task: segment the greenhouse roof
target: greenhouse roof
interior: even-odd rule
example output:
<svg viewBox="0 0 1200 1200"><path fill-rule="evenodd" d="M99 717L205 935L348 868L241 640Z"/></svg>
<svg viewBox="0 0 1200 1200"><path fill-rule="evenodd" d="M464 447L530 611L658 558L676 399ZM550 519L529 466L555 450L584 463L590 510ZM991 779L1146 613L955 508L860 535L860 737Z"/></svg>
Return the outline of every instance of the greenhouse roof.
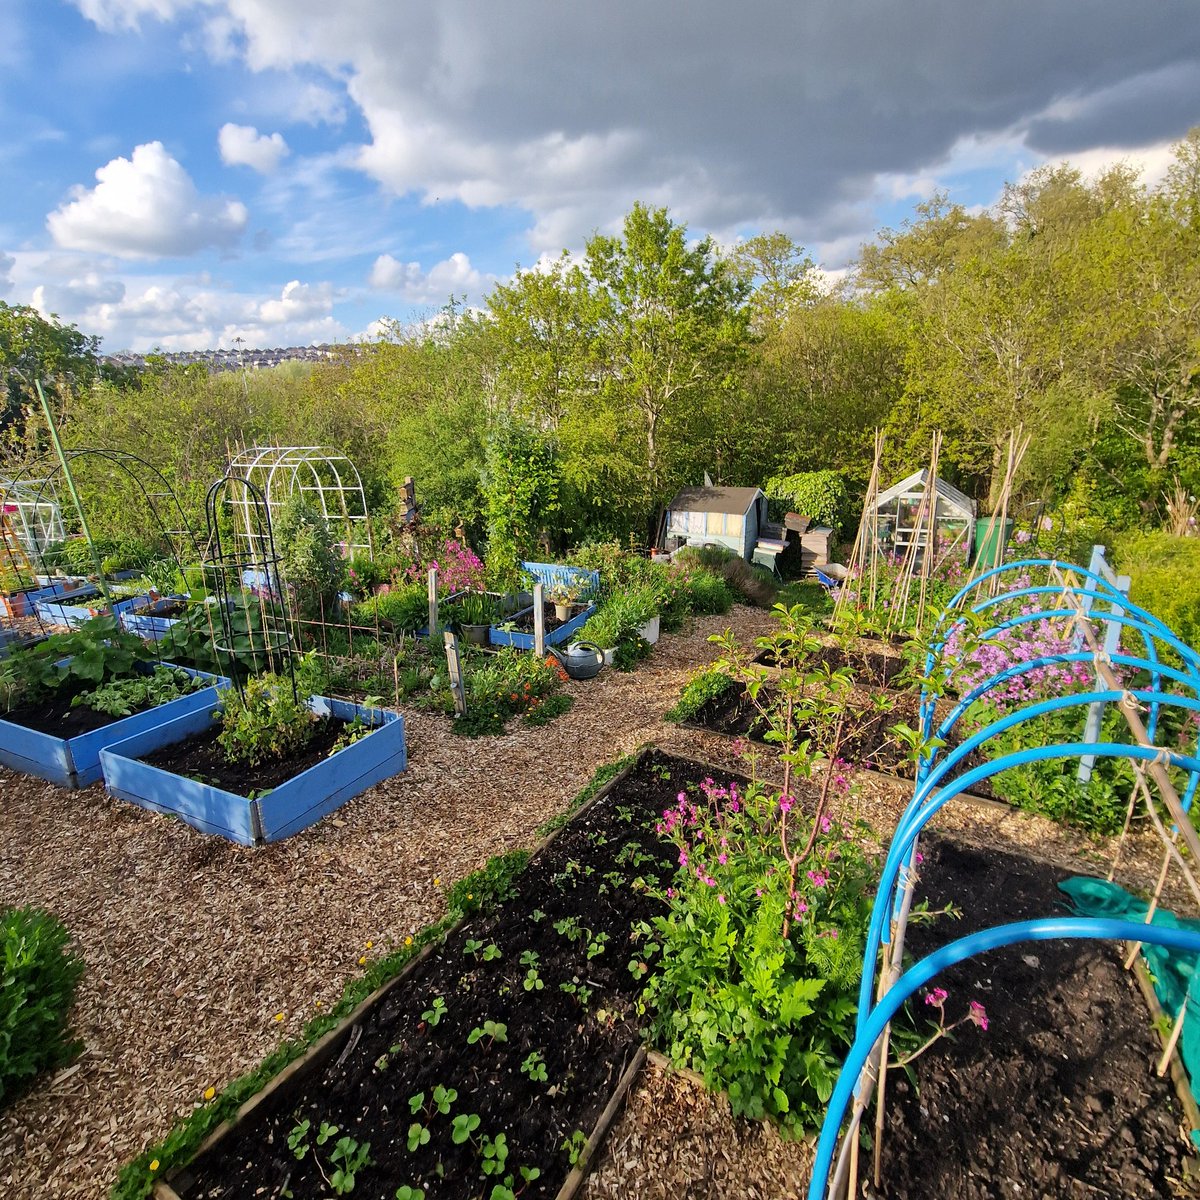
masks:
<svg viewBox="0 0 1200 1200"><path fill-rule="evenodd" d="M668 506L669 510L681 512L708 512L744 515L762 492L757 487L720 487L698 486L681 489Z"/></svg>
<svg viewBox="0 0 1200 1200"><path fill-rule="evenodd" d="M923 491L927 482L929 473L927 468L922 468L879 494L876 500L877 508L908 493ZM967 515L974 517L976 513L975 502L958 489L938 476L934 481L934 487L938 496Z"/></svg>

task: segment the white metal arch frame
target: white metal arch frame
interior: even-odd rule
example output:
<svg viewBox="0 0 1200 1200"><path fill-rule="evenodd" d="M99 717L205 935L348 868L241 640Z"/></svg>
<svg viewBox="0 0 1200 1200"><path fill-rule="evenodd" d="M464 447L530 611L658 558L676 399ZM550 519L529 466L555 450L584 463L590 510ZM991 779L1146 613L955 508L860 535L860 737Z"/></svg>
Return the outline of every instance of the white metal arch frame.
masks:
<svg viewBox="0 0 1200 1200"><path fill-rule="evenodd" d="M360 474L352 460L332 449L319 446L255 446L237 453L231 460L228 475L242 478L258 490L265 499L272 523L276 522L289 497L298 491L311 501L339 540L345 543L346 557L358 550L373 554L373 540L369 514ZM250 489L244 489L238 510L241 521L240 536L250 543L249 549L256 552L253 514L249 510Z"/></svg>

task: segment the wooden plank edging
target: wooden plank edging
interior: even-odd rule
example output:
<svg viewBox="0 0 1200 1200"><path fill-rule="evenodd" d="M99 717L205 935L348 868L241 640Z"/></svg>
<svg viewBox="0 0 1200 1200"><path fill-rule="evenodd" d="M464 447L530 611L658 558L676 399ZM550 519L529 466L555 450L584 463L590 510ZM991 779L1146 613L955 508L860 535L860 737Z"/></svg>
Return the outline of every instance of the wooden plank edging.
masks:
<svg viewBox="0 0 1200 1200"><path fill-rule="evenodd" d="M371 1007L402 982L439 946L472 918L464 916L423 947L397 974L369 995L299 1057L285 1067L239 1107L237 1111L214 1129L186 1160L155 1181L152 1194L155 1200L184 1200L171 1184L183 1176L192 1162L219 1143L288 1081L321 1068L332 1055L336 1042L356 1025ZM624 766L587 801L569 814L569 820L536 843L530 853L531 859L545 849L576 819L605 797L634 771L655 747L649 743L637 749L631 761ZM590 1155L593 1138L599 1144L616 1112L614 1095L589 1140L582 1162ZM618 1092L622 1097L644 1062L645 1052L643 1047L636 1058L637 1071L628 1068L618 1084ZM561 1192L558 1200L569 1200Z"/></svg>

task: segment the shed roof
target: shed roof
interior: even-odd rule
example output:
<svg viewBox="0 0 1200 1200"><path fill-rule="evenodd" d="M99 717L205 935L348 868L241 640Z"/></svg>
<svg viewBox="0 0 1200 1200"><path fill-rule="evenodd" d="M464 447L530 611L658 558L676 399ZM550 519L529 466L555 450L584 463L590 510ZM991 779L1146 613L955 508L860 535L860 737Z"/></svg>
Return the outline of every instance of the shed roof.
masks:
<svg viewBox="0 0 1200 1200"><path fill-rule="evenodd" d="M922 468L879 494L876 500L876 508L910 491L923 490L927 482L929 473L927 468ZM959 509L966 515L974 516L976 512L975 501L941 478L937 476L934 481L935 490L938 496Z"/></svg>
<svg viewBox="0 0 1200 1200"><path fill-rule="evenodd" d="M758 487L718 487L698 486L681 489L668 506L669 510L684 512L708 512L744 515L763 492Z"/></svg>

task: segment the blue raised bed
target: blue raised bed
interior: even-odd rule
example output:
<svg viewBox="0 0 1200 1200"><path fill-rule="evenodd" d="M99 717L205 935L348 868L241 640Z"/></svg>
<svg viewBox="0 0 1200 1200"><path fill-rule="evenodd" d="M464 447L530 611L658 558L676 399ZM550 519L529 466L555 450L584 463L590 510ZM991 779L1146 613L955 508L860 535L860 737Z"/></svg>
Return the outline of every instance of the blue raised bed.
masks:
<svg viewBox="0 0 1200 1200"><path fill-rule="evenodd" d="M315 713L350 721L357 715L375 726L373 732L304 771L260 797L252 799L183 777L141 761L141 757L210 729L218 718L213 708L196 711L107 748L100 754L108 793L151 810L175 815L195 828L247 846L280 840L304 829L371 786L406 769L403 717L387 710L361 708L347 702L314 696L310 703Z"/></svg>
<svg viewBox="0 0 1200 1200"><path fill-rule="evenodd" d="M213 680L213 685L154 708L116 720L98 729L70 738L61 738L0 719L0 762L18 771L40 777L67 788L87 787L101 778L100 754L108 746L192 713L210 713L219 702L218 690L229 686L229 679L204 672L187 669L189 674Z"/></svg>
<svg viewBox="0 0 1200 1200"><path fill-rule="evenodd" d="M137 611L123 611L120 615L120 623L126 631L148 641L159 642L164 638L171 627L178 623L181 618L156 615L160 612L190 598L185 595L174 595L160 598L147 606L143 606Z"/></svg>
<svg viewBox="0 0 1200 1200"><path fill-rule="evenodd" d="M597 607L593 604L588 606L580 613L544 636L546 645L560 645L570 640L582 628ZM519 649L531 650L535 648L535 638L533 633L506 629L493 625L490 630L489 637L491 645L515 647ZM513 623L522 617L533 613L532 606L516 613L512 619Z"/></svg>
<svg viewBox="0 0 1200 1200"><path fill-rule="evenodd" d="M102 600L94 606L73 604L67 604L60 601L43 600L36 603L37 614L45 623L77 628L99 615L108 607ZM151 597L147 594L141 594L112 602L110 611L119 619L134 609L150 603Z"/></svg>
<svg viewBox="0 0 1200 1200"><path fill-rule="evenodd" d="M9 616L18 617L33 615L38 602L68 595L78 599L97 594L98 590L94 584L72 580L64 580L36 588L0 597L0 605Z"/></svg>

